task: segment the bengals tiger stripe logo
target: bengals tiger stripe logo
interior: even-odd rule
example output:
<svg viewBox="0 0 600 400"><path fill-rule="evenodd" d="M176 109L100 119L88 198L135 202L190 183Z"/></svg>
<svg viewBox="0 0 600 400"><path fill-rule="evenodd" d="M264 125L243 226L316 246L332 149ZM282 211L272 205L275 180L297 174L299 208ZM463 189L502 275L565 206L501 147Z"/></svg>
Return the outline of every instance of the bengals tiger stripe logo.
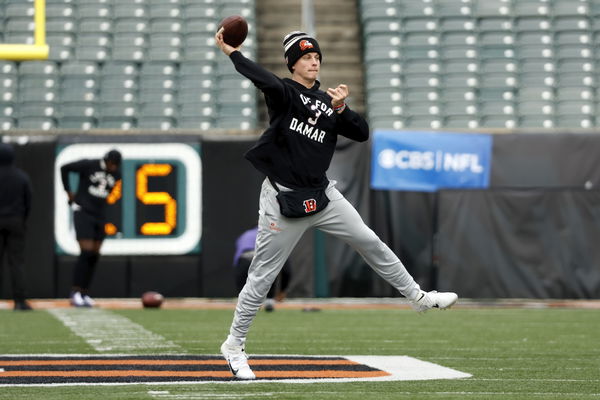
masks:
<svg viewBox="0 0 600 400"><path fill-rule="evenodd" d="M314 48L313 44L308 40L301 40L299 43L300 49L303 51Z"/></svg>

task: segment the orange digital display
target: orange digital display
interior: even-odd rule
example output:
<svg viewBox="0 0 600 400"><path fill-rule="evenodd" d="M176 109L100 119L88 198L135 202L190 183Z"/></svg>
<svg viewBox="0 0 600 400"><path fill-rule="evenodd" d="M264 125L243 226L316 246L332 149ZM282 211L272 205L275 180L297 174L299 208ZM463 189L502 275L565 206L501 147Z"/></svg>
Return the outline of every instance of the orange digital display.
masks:
<svg viewBox="0 0 600 400"><path fill-rule="evenodd" d="M162 221L158 222L146 222L141 225L140 232L144 235L170 235L177 226L177 202L167 191L149 191L149 177L164 177L170 175L173 169L172 165L168 164L142 164L136 172L136 197L144 205L162 206L164 209L164 217Z"/></svg>

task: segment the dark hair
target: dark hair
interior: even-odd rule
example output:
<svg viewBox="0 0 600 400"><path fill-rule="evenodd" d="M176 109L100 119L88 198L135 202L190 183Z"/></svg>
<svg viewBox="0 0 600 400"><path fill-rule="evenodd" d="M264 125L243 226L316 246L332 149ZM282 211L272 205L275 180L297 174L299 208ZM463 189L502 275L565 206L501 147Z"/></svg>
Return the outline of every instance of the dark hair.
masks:
<svg viewBox="0 0 600 400"><path fill-rule="evenodd" d="M108 152L104 157L104 161L109 161L115 163L116 165L120 165L122 160L122 156L120 152L118 150L114 149Z"/></svg>

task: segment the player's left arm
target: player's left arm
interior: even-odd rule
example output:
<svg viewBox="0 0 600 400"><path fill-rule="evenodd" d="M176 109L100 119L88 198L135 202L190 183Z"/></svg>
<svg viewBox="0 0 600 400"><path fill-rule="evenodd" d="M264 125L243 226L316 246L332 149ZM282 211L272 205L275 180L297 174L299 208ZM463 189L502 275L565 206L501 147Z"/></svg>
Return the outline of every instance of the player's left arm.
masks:
<svg viewBox="0 0 600 400"><path fill-rule="evenodd" d="M337 133L350 139L361 142L368 140L369 136L369 129L368 124L364 118L347 106L346 101L349 94L349 90L348 86L344 84L340 84L335 88L328 88L327 93L332 99L331 103L337 115L337 120L336 129Z"/></svg>

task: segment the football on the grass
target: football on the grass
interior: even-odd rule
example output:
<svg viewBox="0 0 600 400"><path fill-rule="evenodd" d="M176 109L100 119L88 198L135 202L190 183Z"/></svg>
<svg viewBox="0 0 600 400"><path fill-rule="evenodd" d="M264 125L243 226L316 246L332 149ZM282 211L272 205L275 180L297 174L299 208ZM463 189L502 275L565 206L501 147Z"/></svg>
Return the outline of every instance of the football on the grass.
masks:
<svg viewBox="0 0 600 400"><path fill-rule="evenodd" d="M143 294L141 299L142 303L145 308L158 308L162 305L164 298L160 293L153 291L148 291Z"/></svg>
<svg viewBox="0 0 600 400"><path fill-rule="evenodd" d="M233 15L225 18L221 21L217 30L218 30L222 27L224 28L223 37L224 42L233 47L237 47L241 45L247 37L248 29L248 25L246 20L241 16L237 15Z"/></svg>

